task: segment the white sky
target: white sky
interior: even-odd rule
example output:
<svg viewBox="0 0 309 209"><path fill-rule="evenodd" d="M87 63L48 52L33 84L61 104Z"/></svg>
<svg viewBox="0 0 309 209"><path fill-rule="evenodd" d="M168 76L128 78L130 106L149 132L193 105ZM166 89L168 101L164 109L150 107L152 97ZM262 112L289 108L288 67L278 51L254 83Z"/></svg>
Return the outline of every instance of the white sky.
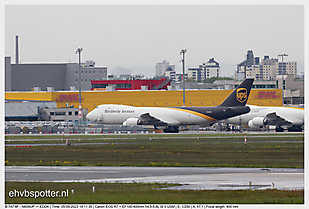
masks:
<svg viewBox="0 0 309 209"><path fill-rule="evenodd" d="M19 59L22 63L55 62L78 62L78 57L75 53L77 47L83 47L82 60L92 60L96 62L96 66L107 66L109 72L118 65L127 69L131 69L133 73L141 73L147 76L154 76L156 64L165 60L176 65L176 71L181 72L181 57L179 53L182 48L186 48L186 67L195 67L213 57L220 63L223 76L233 76L237 64L245 58L248 49L252 49L255 56L263 57L267 53L271 58L276 57L281 53L286 53L290 56L284 58L284 61L297 61L299 65L299 72L303 71L304 53L304 8L303 4L293 5L214 5L207 5L197 1L198 5L182 5L143 5L139 4L131 5L93 5L93 1L89 1L88 5L60 5L69 1L54 1L53 5L44 5L38 6L31 4L21 6L18 0L16 4L4 6L5 16L5 55L10 55L15 64L15 36L19 35Z"/></svg>

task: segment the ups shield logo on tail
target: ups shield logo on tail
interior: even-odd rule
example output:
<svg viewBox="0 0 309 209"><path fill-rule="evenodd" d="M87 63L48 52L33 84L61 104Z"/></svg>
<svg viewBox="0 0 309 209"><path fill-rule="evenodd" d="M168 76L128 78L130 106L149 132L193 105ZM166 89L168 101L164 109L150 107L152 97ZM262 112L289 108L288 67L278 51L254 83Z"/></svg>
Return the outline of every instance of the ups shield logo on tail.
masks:
<svg viewBox="0 0 309 209"><path fill-rule="evenodd" d="M247 97L247 89L245 88L240 88L238 89L237 90L236 94L236 98L239 102L243 103L242 102L246 101Z"/></svg>

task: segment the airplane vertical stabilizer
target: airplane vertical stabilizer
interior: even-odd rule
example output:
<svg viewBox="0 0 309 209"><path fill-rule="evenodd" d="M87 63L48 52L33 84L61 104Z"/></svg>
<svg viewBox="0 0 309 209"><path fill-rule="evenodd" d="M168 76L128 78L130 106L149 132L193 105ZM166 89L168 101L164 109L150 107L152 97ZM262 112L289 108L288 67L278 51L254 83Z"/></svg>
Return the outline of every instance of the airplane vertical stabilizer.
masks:
<svg viewBox="0 0 309 209"><path fill-rule="evenodd" d="M248 98L250 94L251 89L254 79L252 78L244 80L229 96L218 106L234 107L232 106L245 106L247 102Z"/></svg>

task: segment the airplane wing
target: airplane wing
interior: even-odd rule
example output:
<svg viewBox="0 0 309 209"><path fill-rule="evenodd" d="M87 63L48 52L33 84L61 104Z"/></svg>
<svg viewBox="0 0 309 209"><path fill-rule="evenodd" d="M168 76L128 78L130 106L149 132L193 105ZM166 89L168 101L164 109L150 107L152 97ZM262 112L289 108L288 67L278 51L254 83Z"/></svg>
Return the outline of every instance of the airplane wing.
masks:
<svg viewBox="0 0 309 209"><path fill-rule="evenodd" d="M268 113L266 116L266 118L269 122L269 124L292 124L292 123L284 119L284 118L277 115L276 112L271 112L273 113Z"/></svg>
<svg viewBox="0 0 309 209"><path fill-rule="evenodd" d="M169 118L158 118L154 116L150 115L150 113L142 113L139 117L139 119L143 126L144 125L151 125L162 126L171 125L175 125L179 124L179 122L171 119Z"/></svg>

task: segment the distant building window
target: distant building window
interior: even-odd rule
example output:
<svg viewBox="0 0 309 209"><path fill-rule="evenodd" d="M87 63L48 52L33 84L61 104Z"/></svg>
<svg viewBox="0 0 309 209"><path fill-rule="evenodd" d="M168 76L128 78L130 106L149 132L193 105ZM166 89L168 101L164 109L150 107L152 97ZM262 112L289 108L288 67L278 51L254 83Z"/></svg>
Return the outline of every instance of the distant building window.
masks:
<svg viewBox="0 0 309 209"><path fill-rule="evenodd" d="M87 74L87 71L85 71L85 74Z"/></svg>
<svg viewBox="0 0 309 209"><path fill-rule="evenodd" d="M54 112L50 112L50 115L54 115Z"/></svg>
<svg viewBox="0 0 309 209"><path fill-rule="evenodd" d="M81 74L83 74L83 71L81 71Z"/></svg>
<svg viewBox="0 0 309 209"><path fill-rule="evenodd" d="M78 75L78 71L76 71L76 75Z"/></svg>
<svg viewBox="0 0 309 209"><path fill-rule="evenodd" d="M62 116L62 115L66 115L66 112L56 112L55 115Z"/></svg>
<svg viewBox="0 0 309 209"><path fill-rule="evenodd" d="M125 88L130 89L131 88L131 84L115 84L115 88ZM92 84L92 88L106 88L108 85L109 84Z"/></svg>
<svg viewBox="0 0 309 209"><path fill-rule="evenodd" d="M76 84L78 81L78 79L76 79Z"/></svg>
<svg viewBox="0 0 309 209"><path fill-rule="evenodd" d="M75 115L78 115L78 111L75 111Z"/></svg>
<svg viewBox="0 0 309 209"><path fill-rule="evenodd" d="M95 71L93 71L93 76L95 73Z"/></svg>
<svg viewBox="0 0 309 209"><path fill-rule="evenodd" d="M102 72L103 71L100 71L100 76Z"/></svg>
<svg viewBox="0 0 309 209"><path fill-rule="evenodd" d="M85 82L87 82L87 79L85 79Z"/></svg>
<svg viewBox="0 0 309 209"><path fill-rule="evenodd" d="M72 113L73 112L69 111L69 115L72 115Z"/></svg>

